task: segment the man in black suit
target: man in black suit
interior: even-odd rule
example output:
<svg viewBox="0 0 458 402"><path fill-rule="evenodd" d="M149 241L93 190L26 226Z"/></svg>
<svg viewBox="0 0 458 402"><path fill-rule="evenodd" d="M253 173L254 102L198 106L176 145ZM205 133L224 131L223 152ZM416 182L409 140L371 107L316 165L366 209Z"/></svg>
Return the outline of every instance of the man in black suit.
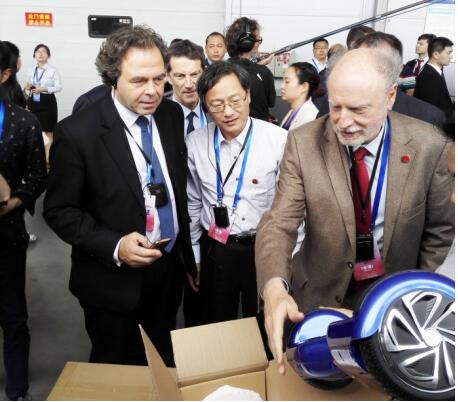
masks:
<svg viewBox="0 0 458 402"><path fill-rule="evenodd" d="M65 119L58 124L51 154L51 167L48 187L44 205L44 216L47 222L63 240L73 245L70 290L78 299L84 311L86 327L92 344L90 362L126 364L147 364L138 327L140 323L151 338L166 364L173 365L170 331L175 328L176 313L180 302L186 269L195 276L195 264L190 241L186 194L187 155L183 137L183 115L179 105L163 98L165 75L164 57L166 48L162 38L151 29L141 26L124 27L110 35L102 46L96 61L96 65L104 83L112 87L112 93L78 113ZM170 242L162 251L152 246L156 240L170 238Z"/></svg>
<svg viewBox="0 0 458 402"><path fill-rule="evenodd" d="M448 65L451 61L453 50L453 42L444 37L438 37L431 41L428 47L428 51L429 59L427 64L417 78L414 97L436 106L445 112L449 111L452 107L452 101L446 83L443 72L443 67Z"/></svg>
<svg viewBox="0 0 458 402"><path fill-rule="evenodd" d="M392 110L429 123L441 128L445 120L445 115L443 111L436 107L428 103L407 95L398 87L394 104ZM352 43L352 49L363 47L368 47L378 49L387 52L394 52L393 59L397 59L401 70L402 62L402 43L393 35L378 31L362 36ZM325 96L326 100L319 103L315 103L319 109L317 118L329 113L329 105L327 101L327 96Z"/></svg>

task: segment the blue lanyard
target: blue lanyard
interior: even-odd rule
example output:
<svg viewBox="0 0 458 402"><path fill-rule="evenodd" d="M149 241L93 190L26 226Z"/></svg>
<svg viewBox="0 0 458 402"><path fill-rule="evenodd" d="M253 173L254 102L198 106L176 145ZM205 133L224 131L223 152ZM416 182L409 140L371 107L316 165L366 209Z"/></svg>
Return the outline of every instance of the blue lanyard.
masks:
<svg viewBox="0 0 458 402"><path fill-rule="evenodd" d="M291 115L288 119L282 126L283 129L289 130L290 127L292 123L299 111L303 105L302 105L296 109Z"/></svg>
<svg viewBox="0 0 458 402"><path fill-rule="evenodd" d="M41 86L41 80L46 70L47 69L43 69L43 70L39 78L38 77L38 72L37 74L38 67L38 65L35 69L34 75L33 78L34 84L40 84Z"/></svg>
<svg viewBox="0 0 458 402"><path fill-rule="evenodd" d="M205 115L203 111L203 109L201 103L199 107L200 109L200 128L203 128L206 124L206 119Z"/></svg>
<svg viewBox="0 0 458 402"><path fill-rule="evenodd" d="M382 190L383 189L384 179L387 167L387 162L389 150L390 134L390 127L388 118L387 117L385 126L384 139L382 156L381 163L376 191L372 210L371 219L371 226L372 230L375 226L375 222L378 214Z"/></svg>
<svg viewBox="0 0 458 402"><path fill-rule="evenodd" d="M0 141L2 140L3 132L3 127L5 111L5 106L3 102L0 102Z"/></svg>
<svg viewBox="0 0 458 402"><path fill-rule="evenodd" d="M232 207L233 213L236 209L240 198L240 192L242 187L251 141L253 130L253 123L250 118L250 125L245 142L237 158L234 162L226 178L223 183L220 167L220 152L218 134L218 128L216 125L214 132L214 145L217 168L216 182L217 186L217 195L218 205L221 206L223 199L223 189L224 185L227 181L230 176L235 165L241 153L245 150L240 173Z"/></svg>

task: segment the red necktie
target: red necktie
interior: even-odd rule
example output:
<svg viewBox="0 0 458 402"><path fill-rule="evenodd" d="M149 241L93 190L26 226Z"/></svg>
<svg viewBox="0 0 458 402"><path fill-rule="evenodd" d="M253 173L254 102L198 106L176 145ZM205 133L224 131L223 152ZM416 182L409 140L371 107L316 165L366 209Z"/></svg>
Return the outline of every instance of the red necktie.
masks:
<svg viewBox="0 0 458 402"><path fill-rule="evenodd" d="M421 70L421 66L424 61L425 60L419 59L418 58L416 69L415 67L414 74L416 76L418 76Z"/></svg>
<svg viewBox="0 0 458 402"><path fill-rule="evenodd" d="M359 185L360 193L363 203L365 201L369 186L369 175L363 158L368 154L367 148L361 147L354 152L354 159L352 167L352 186L356 226L356 234L365 234L369 233L371 217L371 203L369 198L365 211L365 218L363 221L363 209L362 204L358 195L358 188L355 182L357 179Z"/></svg>

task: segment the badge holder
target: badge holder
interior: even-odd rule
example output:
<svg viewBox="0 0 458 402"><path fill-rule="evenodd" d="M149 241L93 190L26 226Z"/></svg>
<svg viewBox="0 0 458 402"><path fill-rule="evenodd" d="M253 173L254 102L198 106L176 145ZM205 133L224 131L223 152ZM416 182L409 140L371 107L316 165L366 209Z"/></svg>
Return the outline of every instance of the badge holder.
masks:
<svg viewBox="0 0 458 402"><path fill-rule="evenodd" d="M164 183L160 183L156 184L152 183L148 184L148 189L151 195L155 197L155 206L156 208L160 208L166 205L167 205L168 201L167 191L166 187Z"/></svg>
<svg viewBox="0 0 458 402"><path fill-rule="evenodd" d="M227 244L231 229L228 211L227 206L218 206L214 205L213 209L215 220L210 226L208 232L208 236L219 242L224 245Z"/></svg>
<svg viewBox="0 0 458 402"><path fill-rule="evenodd" d="M353 272L353 276L356 282L361 281L382 276L384 273L384 267L378 247L377 243L374 239L372 233L365 235L357 235L357 260Z"/></svg>
<svg viewBox="0 0 458 402"><path fill-rule="evenodd" d="M146 233L152 233L154 230L154 219L156 204L156 197L153 195L146 195L145 198L146 223Z"/></svg>

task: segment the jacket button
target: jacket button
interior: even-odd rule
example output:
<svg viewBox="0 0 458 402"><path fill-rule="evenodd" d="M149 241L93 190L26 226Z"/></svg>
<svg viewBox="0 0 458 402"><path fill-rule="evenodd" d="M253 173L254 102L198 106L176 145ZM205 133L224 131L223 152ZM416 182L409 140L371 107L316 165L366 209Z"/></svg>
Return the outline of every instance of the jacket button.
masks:
<svg viewBox="0 0 458 402"><path fill-rule="evenodd" d="M335 299L338 303L341 303L342 302L342 298L340 296L336 296Z"/></svg>
<svg viewBox="0 0 458 402"><path fill-rule="evenodd" d="M347 265L349 269L353 269L353 263L352 262L348 262Z"/></svg>

